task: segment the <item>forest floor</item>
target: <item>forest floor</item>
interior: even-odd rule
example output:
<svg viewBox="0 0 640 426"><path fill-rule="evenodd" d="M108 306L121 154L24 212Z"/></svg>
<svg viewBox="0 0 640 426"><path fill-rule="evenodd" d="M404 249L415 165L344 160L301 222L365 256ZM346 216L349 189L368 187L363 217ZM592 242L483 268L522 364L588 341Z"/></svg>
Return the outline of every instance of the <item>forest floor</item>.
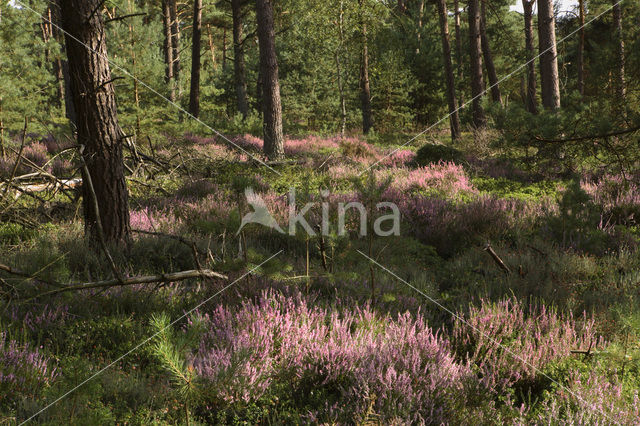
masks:
<svg viewBox="0 0 640 426"><path fill-rule="evenodd" d="M420 149L401 147L402 141L312 136L286 140L287 162L266 166L257 161L263 141L247 134L232 139L246 154L218 139L185 134L137 144L138 154L126 150L133 240L126 251L109 250L121 275L133 277L208 269L228 277L79 290L59 287L115 278L103 252L84 243L79 189L29 187L44 175L24 177L22 191L0 189L0 263L12 271L0 270L0 425L31 420L45 424L421 424L560 424L636 424L640 415L640 315L637 308L640 281L639 230L634 218L640 214L640 188L625 179L587 169L573 176L538 165L530 158L505 158L481 138L466 134L456 148L433 141ZM29 135L17 176L45 171L63 179L77 178L74 150L50 137ZM311 235L301 226L289 234L290 191L296 190L295 210L312 203L305 217L311 229L321 230L324 216L328 232ZM399 236L370 232L376 219L395 210L375 207L382 201L398 208ZM239 229L243 216L262 201L283 232L254 223ZM367 236L361 236L357 210L347 211L344 234L339 232L339 204L362 201L366 214ZM15 158L10 156L0 162L0 178L10 179ZM389 219L381 223L384 232L395 223Z"/></svg>

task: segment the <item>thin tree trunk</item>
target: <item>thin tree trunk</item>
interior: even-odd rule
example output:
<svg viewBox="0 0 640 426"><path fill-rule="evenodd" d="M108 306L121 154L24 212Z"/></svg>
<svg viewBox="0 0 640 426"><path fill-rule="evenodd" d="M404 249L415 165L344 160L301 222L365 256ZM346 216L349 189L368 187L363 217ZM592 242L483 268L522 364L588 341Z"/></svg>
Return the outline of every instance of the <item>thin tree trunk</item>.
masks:
<svg viewBox="0 0 640 426"><path fill-rule="evenodd" d="M175 89L171 89L177 91L177 97L180 97L180 83L179 85L180 77L180 25L177 6L177 0L167 0L169 7L170 20L171 40L173 75Z"/></svg>
<svg viewBox="0 0 640 426"><path fill-rule="evenodd" d="M416 54L419 54L421 49L422 41L422 30L423 26L424 8L424 0L420 0L418 6L417 39L417 43Z"/></svg>
<svg viewBox="0 0 640 426"><path fill-rule="evenodd" d="M622 10L619 0L612 0L613 4L613 9L614 31L616 43L617 66L616 69L616 96L619 102L622 106L625 102L626 98L625 65L625 53L623 33Z"/></svg>
<svg viewBox="0 0 640 426"><path fill-rule="evenodd" d="M577 83L579 95L584 96L584 60L585 38L585 31L584 27L585 23L585 0L579 0L579 23L580 27L579 32L579 40L577 58L577 66L578 68L577 73L578 83Z"/></svg>
<svg viewBox="0 0 640 426"><path fill-rule="evenodd" d="M460 16L461 14L459 4L459 0L454 0L454 6L455 10L454 15L455 27L456 49L457 78L458 85L462 82L464 77L463 66L462 36L461 27L461 20ZM464 90L458 90L459 105L464 105Z"/></svg>
<svg viewBox="0 0 640 426"><path fill-rule="evenodd" d="M468 0L468 7L469 31L470 40L469 47L470 51L471 73L471 93L473 100L473 126L480 129L486 125L486 117L482 105L483 83L482 58L482 50L480 30L480 23L481 19L480 15L479 0Z"/></svg>
<svg viewBox="0 0 640 426"><path fill-rule="evenodd" d="M534 39L533 20L533 6L536 0L522 0L524 12L525 44L526 48L527 66L527 79L526 102L526 109L531 113L536 115L538 111L536 90L537 82L536 77L535 54Z"/></svg>
<svg viewBox="0 0 640 426"><path fill-rule="evenodd" d="M490 86L491 99L495 102L502 104L501 91L500 93L499 82L492 54L489 41L486 30L486 0L480 0L481 6L480 33L481 31L481 42L484 61Z"/></svg>
<svg viewBox="0 0 640 426"><path fill-rule="evenodd" d="M136 74L136 62L135 41L134 28L131 20L129 26L130 39L132 62L132 70L134 89L134 100L136 108L136 135L140 135L140 106L139 89L138 80L139 79L135 78ZM134 6L132 0L128 0L129 9L129 13L134 14Z"/></svg>
<svg viewBox="0 0 640 426"><path fill-rule="evenodd" d="M202 0L194 0L194 5L192 48L192 59L190 93L189 111L195 118L199 117L200 107L200 84L201 62L201 46L202 24L202 8L203 10Z"/></svg>
<svg viewBox="0 0 640 426"><path fill-rule="evenodd" d="M545 108L552 110L559 109L561 104L560 95L559 78L555 29L555 20L552 0L538 0L538 26L539 42L542 103Z"/></svg>
<svg viewBox="0 0 640 426"><path fill-rule="evenodd" d="M346 105L346 101L344 91L344 81L342 73L341 59L341 55L344 54L344 1L340 0L340 7L338 23L339 35L340 44L335 54L336 69L337 75L337 80L340 102L341 119L340 132L341 136L344 137L346 130L346 122L347 118Z"/></svg>
<svg viewBox="0 0 640 426"><path fill-rule="evenodd" d="M89 171L89 176L84 177L92 179L95 199L99 208L99 218L93 205L89 185L83 185L83 202L85 222L85 234L93 241L99 241L99 230L101 225L105 242L123 244L129 240L129 222L128 195L125 181L122 150L122 133L118 124L115 92L108 61L104 27L101 12L91 13L99 8L101 0L61 0L63 25L66 32L66 43L71 81L71 90L77 114L78 143L85 146L83 156ZM92 50L87 49L85 45L90 46Z"/></svg>
<svg viewBox="0 0 640 426"><path fill-rule="evenodd" d="M62 90L64 99L65 115L69 121L72 131L77 130L77 117L71 90L71 79L69 73L69 68L68 61L64 58L67 56L66 47L66 40L62 32L58 31L56 36L59 40L61 50L59 59L60 69L59 73L62 78ZM55 27L63 27L61 8L61 0L55 0L55 6L53 16Z"/></svg>
<svg viewBox="0 0 640 426"><path fill-rule="evenodd" d="M224 28L223 29L223 34L222 55L222 67L223 71L225 71L227 67L227 31L226 27Z"/></svg>
<svg viewBox="0 0 640 426"><path fill-rule="evenodd" d="M243 43L243 33L242 0L231 0L232 9L233 31L234 55L234 70L237 105L238 112L242 114L243 120L247 118L248 112L247 85L246 78L245 61Z"/></svg>
<svg viewBox="0 0 640 426"><path fill-rule="evenodd" d="M215 71L217 69L217 65L215 53L215 47L212 33L210 24L207 24L207 28L208 42L210 53L212 61L212 67Z"/></svg>
<svg viewBox="0 0 640 426"><path fill-rule="evenodd" d="M275 45L275 35L272 0L256 0L256 8L260 57L260 65L263 87L263 112L264 154L271 160L276 160L284 157L284 140L282 126L282 109L281 104L278 66Z"/></svg>
<svg viewBox="0 0 640 426"><path fill-rule="evenodd" d="M3 112L2 97L0 94L0 158L4 159L6 157L6 153L4 143L4 129Z"/></svg>
<svg viewBox="0 0 640 426"><path fill-rule="evenodd" d="M56 55L54 63L54 68L57 85L58 104L63 107L65 103L65 85L62 56L64 53L64 36L61 34L57 25L60 25L60 10L58 1L54 1L51 5L51 12L50 17L52 24L51 26L53 38L60 44L60 50Z"/></svg>
<svg viewBox="0 0 640 426"><path fill-rule="evenodd" d="M457 140L461 134L459 117L457 107L455 84L451 55L451 49L449 37L448 18L448 14L445 0L437 0L438 10L440 21L441 34L444 60L448 103L449 107L451 136L453 141Z"/></svg>
<svg viewBox="0 0 640 426"><path fill-rule="evenodd" d="M176 99L174 72L173 42L172 31L171 6L170 4L171 0L162 0L164 36L164 42L163 46L165 61L165 81L169 87L169 99L174 103Z"/></svg>
<svg viewBox="0 0 640 426"><path fill-rule="evenodd" d="M364 20L362 8L363 8L363 0L360 0L360 7L362 31L362 48L361 61L360 78L361 100L363 123L363 132L366 136L373 127L373 123L371 103L371 98L369 74L369 66L368 43L367 26Z"/></svg>

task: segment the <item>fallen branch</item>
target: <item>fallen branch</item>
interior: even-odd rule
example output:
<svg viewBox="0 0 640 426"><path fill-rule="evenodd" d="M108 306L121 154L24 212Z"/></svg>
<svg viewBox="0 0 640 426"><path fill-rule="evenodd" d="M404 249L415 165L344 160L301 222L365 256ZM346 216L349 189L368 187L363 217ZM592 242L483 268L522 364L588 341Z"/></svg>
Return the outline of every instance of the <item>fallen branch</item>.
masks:
<svg viewBox="0 0 640 426"><path fill-rule="evenodd" d="M228 280L227 276L218 273L210 270L190 270L179 272L155 275L124 278L122 280L116 279L71 285L37 295L33 298L38 298L73 291L77 291L100 288L105 288L120 287L141 284L176 282L194 278L203 278Z"/></svg>
<svg viewBox="0 0 640 426"><path fill-rule="evenodd" d="M37 282L60 288L65 287L62 285L54 282L46 281L36 277L31 274L22 271L0 263L0 270L4 271L12 275L18 276L36 281Z"/></svg>
<svg viewBox="0 0 640 426"><path fill-rule="evenodd" d="M493 259L499 268L503 270L507 275L511 274L511 270L508 267L497 254L490 245L491 244L487 244L484 250L489 253L489 254Z"/></svg>

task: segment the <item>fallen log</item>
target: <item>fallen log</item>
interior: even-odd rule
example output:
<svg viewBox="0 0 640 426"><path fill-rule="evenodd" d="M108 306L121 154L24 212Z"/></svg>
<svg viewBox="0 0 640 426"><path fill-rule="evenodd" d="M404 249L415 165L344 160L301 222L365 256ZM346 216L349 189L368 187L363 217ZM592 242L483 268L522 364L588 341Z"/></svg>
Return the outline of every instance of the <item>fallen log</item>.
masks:
<svg viewBox="0 0 640 426"><path fill-rule="evenodd" d="M45 292L34 297L38 298L46 296L54 295L66 292L100 288L120 287L141 284L176 282L194 278L207 278L211 279L215 278L228 280L227 276L218 273L210 270L190 270L186 271L155 275L124 278L122 280L116 279L93 282L64 286L58 289Z"/></svg>

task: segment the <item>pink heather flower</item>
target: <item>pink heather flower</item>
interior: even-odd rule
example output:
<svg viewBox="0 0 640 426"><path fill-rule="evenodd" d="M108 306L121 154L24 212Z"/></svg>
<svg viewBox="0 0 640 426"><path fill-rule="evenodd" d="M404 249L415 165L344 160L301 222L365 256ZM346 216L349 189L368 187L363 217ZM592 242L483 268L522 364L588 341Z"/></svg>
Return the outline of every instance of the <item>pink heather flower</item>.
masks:
<svg viewBox="0 0 640 426"><path fill-rule="evenodd" d="M338 419L346 422L354 412L364 416L371 400L367 395L376 395L374 409L386 422L398 417L413 422L441 423L453 416L455 400L462 397L463 382L472 376L467 367L456 363L450 351L448 341L432 331L420 316L414 319L407 313L396 318L380 317L368 307L358 308L341 313L313 307L300 295L289 297L264 292L257 302L245 302L237 309L219 307L208 316L209 328L192 360L198 374L208 381L221 400L231 402L258 400L280 376L285 374L293 392L306 386L332 389L340 403L309 414L310 419Z"/></svg>

